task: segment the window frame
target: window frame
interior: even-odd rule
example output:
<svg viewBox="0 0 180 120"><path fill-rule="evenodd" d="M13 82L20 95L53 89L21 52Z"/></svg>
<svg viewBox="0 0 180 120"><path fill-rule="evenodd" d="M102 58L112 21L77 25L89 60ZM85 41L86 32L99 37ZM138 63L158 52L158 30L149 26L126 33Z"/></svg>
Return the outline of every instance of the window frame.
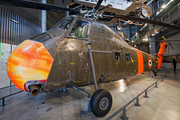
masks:
<svg viewBox="0 0 180 120"><path fill-rule="evenodd" d="M92 22L85 19L79 18L77 18L71 27L68 33L69 38L70 37L77 38L85 39L89 39L90 35L91 28ZM80 20L88 22L90 24L88 30L86 31L90 33L89 34L87 38L85 37L78 37L70 35L73 28L78 20Z"/></svg>
<svg viewBox="0 0 180 120"><path fill-rule="evenodd" d="M114 54L114 60L117 61L121 61L121 52L117 51L115 51ZM120 58L117 60L116 57ZM119 55L116 55L117 52Z"/></svg>
<svg viewBox="0 0 180 120"><path fill-rule="evenodd" d="M76 19L74 16L68 16L68 17L65 17L62 19L51 28L50 28L50 31L51 29L57 28L62 30L68 30L73 23L73 21ZM62 24L63 21L65 23L67 21L67 19L70 19L71 18L72 19L71 22L68 28L63 28L64 29L60 28L60 26ZM67 23L66 23L66 26L67 26ZM65 22L64 21L65 21Z"/></svg>
<svg viewBox="0 0 180 120"><path fill-rule="evenodd" d="M128 62L132 61L131 60L131 56L129 52L127 53L125 53L125 61ZM128 57L129 58L128 61L127 60L127 54L129 54Z"/></svg>

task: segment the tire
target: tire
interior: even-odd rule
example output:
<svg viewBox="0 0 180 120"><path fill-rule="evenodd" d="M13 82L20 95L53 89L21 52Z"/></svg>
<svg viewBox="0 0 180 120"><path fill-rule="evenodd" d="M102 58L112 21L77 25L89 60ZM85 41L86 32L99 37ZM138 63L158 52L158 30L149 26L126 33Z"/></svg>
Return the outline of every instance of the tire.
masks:
<svg viewBox="0 0 180 120"><path fill-rule="evenodd" d="M110 110L112 105L112 97L110 93L106 90L104 89L99 89L101 90L97 90L93 95L91 98L90 104L91 110L94 115L98 117L102 117L106 115Z"/></svg>

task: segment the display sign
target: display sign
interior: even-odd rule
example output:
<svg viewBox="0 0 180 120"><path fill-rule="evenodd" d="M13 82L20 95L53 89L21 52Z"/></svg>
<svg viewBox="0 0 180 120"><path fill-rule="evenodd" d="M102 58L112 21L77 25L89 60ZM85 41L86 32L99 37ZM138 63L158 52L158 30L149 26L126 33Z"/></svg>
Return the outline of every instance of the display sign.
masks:
<svg viewBox="0 0 180 120"><path fill-rule="evenodd" d="M125 0L102 0L104 1L100 4L103 6L107 6L109 4L113 6L111 7L117 9L121 10L125 10L134 2L132 2ZM83 3L86 3L94 4L94 6L97 4L98 0L75 0L80 3L81 1L83 5Z"/></svg>
<svg viewBox="0 0 180 120"><path fill-rule="evenodd" d="M6 60L7 60L12 51L17 47L17 45L13 45L4 43L1 43L0 46L1 44L0 49L1 47L0 54L1 59Z"/></svg>
<svg viewBox="0 0 180 120"><path fill-rule="evenodd" d="M6 70L6 66L7 60L9 57L11 53L17 46L18 45L13 45L4 43L0 43L0 81L1 85L0 83L0 88L6 87L10 85L13 85L9 80Z"/></svg>
<svg viewBox="0 0 180 120"><path fill-rule="evenodd" d="M2 59L6 59L7 60L10 54L10 46L11 48L10 44L1 43L1 57Z"/></svg>

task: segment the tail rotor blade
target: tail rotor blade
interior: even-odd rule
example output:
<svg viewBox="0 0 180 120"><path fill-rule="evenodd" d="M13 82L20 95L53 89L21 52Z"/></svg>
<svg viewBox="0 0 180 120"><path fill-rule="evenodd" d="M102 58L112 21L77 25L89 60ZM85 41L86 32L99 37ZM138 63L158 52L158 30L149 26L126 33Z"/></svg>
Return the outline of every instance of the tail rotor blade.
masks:
<svg viewBox="0 0 180 120"><path fill-rule="evenodd" d="M168 44L168 53L169 55L170 46Z"/></svg>
<svg viewBox="0 0 180 120"><path fill-rule="evenodd" d="M170 45L173 50L175 49L173 47L171 43Z"/></svg>

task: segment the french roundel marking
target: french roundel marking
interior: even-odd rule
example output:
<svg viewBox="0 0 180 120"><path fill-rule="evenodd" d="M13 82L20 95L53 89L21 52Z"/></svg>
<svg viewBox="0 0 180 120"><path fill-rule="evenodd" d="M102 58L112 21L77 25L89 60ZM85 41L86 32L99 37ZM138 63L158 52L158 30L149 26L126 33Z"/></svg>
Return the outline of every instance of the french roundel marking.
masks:
<svg viewBox="0 0 180 120"><path fill-rule="evenodd" d="M151 68L153 63L151 58L148 59L148 64L149 68Z"/></svg>

